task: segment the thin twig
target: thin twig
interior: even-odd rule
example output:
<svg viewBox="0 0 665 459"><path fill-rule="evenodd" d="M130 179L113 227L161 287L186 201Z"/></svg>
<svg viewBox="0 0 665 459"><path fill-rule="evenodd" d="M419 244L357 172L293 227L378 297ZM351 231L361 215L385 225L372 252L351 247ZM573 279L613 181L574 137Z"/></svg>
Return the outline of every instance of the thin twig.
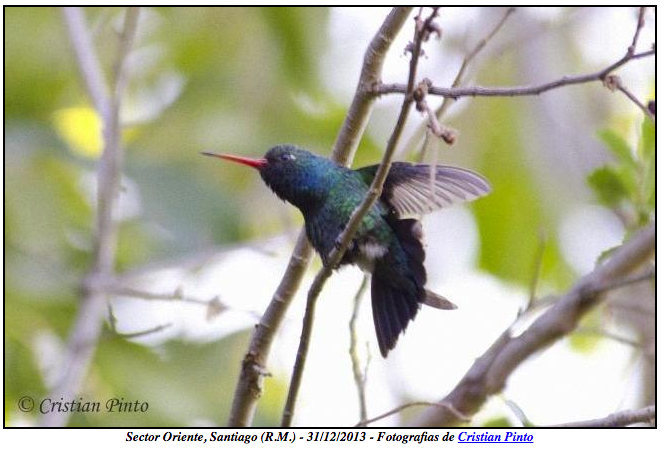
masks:
<svg viewBox="0 0 665 459"><path fill-rule="evenodd" d="M112 333L117 336L128 339L146 336L152 334L157 333L163 330L172 326L174 324L169 323L156 326L149 329L137 332L127 333L122 333L117 330L117 319L113 312L111 304L109 302L108 307L108 321L109 327Z"/></svg>
<svg viewBox="0 0 665 459"><path fill-rule="evenodd" d="M416 108L420 113L425 113L428 119L427 126L432 134L441 139L446 143L450 145L454 144L457 138L457 132L449 127L442 125L437 115L427 102L426 97L428 90L428 88L431 83L427 78L418 85L418 87L414 93L414 97L416 101ZM432 188L432 193L433 191L435 173L435 169L433 166L431 170Z"/></svg>
<svg viewBox="0 0 665 459"><path fill-rule="evenodd" d="M461 422L466 422L471 421L469 417L458 411L455 407L448 403L444 402L410 402L393 409L376 417L359 422L353 427L362 427L395 414L408 408L420 406L428 406L438 410L443 409L455 417Z"/></svg>
<svg viewBox="0 0 665 459"><path fill-rule="evenodd" d="M641 8L636 29L631 46L622 58L600 71L594 73L571 77L566 76L548 83L530 86L498 88L474 87L458 88L462 76L468 63L475 55L498 31L503 25L512 11L508 10L504 16L486 39L480 41L476 48L465 59L453 83L450 88L445 88L434 86L430 88L429 94L444 96L444 100L437 111L439 120L450 104L461 97L474 97L478 96L497 97L534 96L550 90L565 86L603 80L612 72L632 60L644 58L655 54L655 49L639 53L634 53L640 31L644 24L644 8ZM394 93L404 93L405 87L400 84L380 84L375 89L379 95ZM422 135L424 127L420 127L406 144L404 151L408 152ZM426 137L418 160L423 161L427 148L428 138Z"/></svg>
<svg viewBox="0 0 665 459"><path fill-rule="evenodd" d="M638 349L644 349L644 345L638 342L633 340L613 333L603 329L588 327L580 326L575 329L574 333L587 334L597 335Z"/></svg>
<svg viewBox="0 0 665 459"><path fill-rule="evenodd" d="M639 36L641 31L645 24L644 15L645 17L646 7L639 7L637 24L631 44L627 50L627 54L632 55L634 54L636 49Z"/></svg>
<svg viewBox="0 0 665 459"><path fill-rule="evenodd" d="M184 294L180 288L176 289L173 293L157 293L144 291L126 287L114 287L107 290L110 295L136 298L148 301L179 301L203 306L208 308L207 317L211 318L227 311L232 311L245 313L260 319L260 315L255 312L241 309L235 309L222 302L219 296L215 296L208 300Z"/></svg>
<svg viewBox="0 0 665 459"><path fill-rule="evenodd" d="M209 300L206 300L186 295L179 289L177 289L172 293L157 293L144 291L126 287L117 287L115 288L109 289L108 293L112 295L137 298L150 301L154 300L159 301L180 301L187 302L204 306L216 306L226 311L231 308L222 303L218 296L216 296Z"/></svg>
<svg viewBox="0 0 665 459"><path fill-rule="evenodd" d="M477 43L473 50L465 56L451 87L458 87L470 63L484 48L494 37L504 25L510 16L516 11L516 7L508 7L503 16L491 31ZM441 115L446 109L445 105L442 105L437 111L437 115Z"/></svg>
<svg viewBox="0 0 665 459"><path fill-rule="evenodd" d="M128 333L115 332L116 335L122 338L127 339L133 339L153 334L158 333L166 329L167 329L173 325L172 323L165 323L167 324L162 324L148 329L136 332Z"/></svg>
<svg viewBox="0 0 665 459"><path fill-rule="evenodd" d="M655 114L650 111L645 104L644 104L631 92L620 82L617 85L617 89L625 95L636 105L637 105L650 120L655 123Z"/></svg>
<svg viewBox="0 0 665 459"><path fill-rule="evenodd" d="M522 427L527 427L534 426L534 423L530 421L522 409L517 403L512 400L504 398L504 402L519 421L522 425Z"/></svg>
<svg viewBox="0 0 665 459"><path fill-rule="evenodd" d="M52 389L51 399L73 399L78 393L86 375L100 335L106 303L106 295L94 287L112 277L116 246L117 230L113 217L118 191L122 158L119 112L126 71L125 61L135 34L140 9L133 7L126 9L123 31L120 37L120 52L117 58L119 72L113 84L112 98L107 101L103 75L88 32L83 11L79 7L63 9L69 35L86 88L103 122L103 133L104 147L98 164L96 229L92 269L85 278L83 287L84 293L67 346L61 367L61 375ZM71 413L67 411L51 411L42 417L43 426L62 426L66 424Z"/></svg>
<svg viewBox="0 0 665 459"><path fill-rule="evenodd" d="M485 97L504 97L527 96L535 96L554 89L562 87L596 81L603 81L605 77L613 71L631 61L655 55L655 50L649 50L644 52L635 54L631 56L625 56L607 67L597 72L573 76L565 76L547 83L535 85L516 87L483 87L447 88L432 86L429 91L430 94L453 98L482 96ZM394 94L405 94L407 87L402 84L380 84L373 89L377 95Z"/></svg>
<svg viewBox="0 0 665 459"><path fill-rule="evenodd" d="M637 233L620 247L616 249L607 261L599 265L590 273L580 279L572 288L541 315L521 335L513 336L512 325L505 330L482 356L478 358L458 384L442 401L450 404L459 410L470 415L478 411L490 395L495 394L502 390L508 378L515 369L535 353L543 349L576 329L582 317L587 313L601 300L608 289L615 288L617 281L623 279L640 266L651 261L655 248L655 225L651 224ZM435 410L427 410L414 421L413 425L421 426L436 425L454 425L458 423L458 419Z"/></svg>
<svg viewBox="0 0 665 459"><path fill-rule="evenodd" d="M608 74L605 80L606 86L613 91L618 89L640 108L651 121L655 123L655 114L650 110L622 84L621 80L618 76L610 75ZM646 11L646 7L640 7L638 11L638 18L632 41L626 52L625 58L630 58L635 56L635 52L640 33L645 23L644 17Z"/></svg>
<svg viewBox="0 0 665 459"><path fill-rule="evenodd" d="M456 99L445 97L436 112L433 112L423 94L420 112L425 111L428 116L428 121L425 126L431 130L426 132L417 162L423 162L430 143L430 133L444 140L447 144L452 145L456 140L457 136L457 132L453 129L443 125L441 121L448 108ZM471 52L465 56L453 82L451 87L458 87L461 83L463 77L470 63L499 31L507 21L510 15L516 11L515 7L506 8L504 15L490 33L479 41ZM435 176L437 159L437 155L433 155L431 159L430 176L430 193L434 196ZM419 128L412 136L407 143L404 151L407 152L413 148L410 145L414 144L422 137L423 129ZM428 93L432 83L428 80L427 91Z"/></svg>
<svg viewBox="0 0 665 459"><path fill-rule="evenodd" d="M436 16L438 9L434 7L432 14L422 22L420 15L416 16L416 24L413 41L410 47L411 56L407 88L396 125L388 141L383 160L379 166L373 181L363 201L353 212L344 230L337 239L336 248L325 258L323 267L317 274L309 290L301 337L287 398L282 418L282 427L290 427L305 364L313 324L316 301L326 281L331 274L334 267L338 266L357 229L363 217L379 197L389 170L395 149L402 132L413 101L412 93L415 86L416 73L423 40L432 32L431 27L433 21Z"/></svg>
<svg viewBox="0 0 665 459"><path fill-rule="evenodd" d="M475 47L464 57L461 65L451 85L451 88L459 87L468 67L473 60L496 35L503 26L511 15L516 11L516 7L508 7L499 21L491 31L477 43ZM449 97L445 97L436 111L436 118L440 123L442 118L455 99ZM426 136L421 149L418 161L423 162L428 147L430 137L426 132ZM416 140L422 136L422 129L419 129L409 141L406 145L412 145Z"/></svg>
<svg viewBox="0 0 665 459"><path fill-rule="evenodd" d="M470 63L484 48L494 37L504 25L510 16L516 11L516 7L508 7L503 16L491 31L477 43L473 50L465 56L451 87L458 87ZM442 105L437 111L437 115L441 116L446 109L446 106ZM444 100L444 104L445 104L446 100Z"/></svg>
<svg viewBox="0 0 665 459"><path fill-rule="evenodd" d="M536 294L539 280L541 275L543 259L544 257L546 243L546 239L545 235L541 233L538 246L537 248L532 276L529 288L529 300L524 310L522 310L520 314L530 311L536 305Z"/></svg>
<svg viewBox="0 0 665 459"><path fill-rule="evenodd" d="M365 390L367 371L367 365L365 371L361 370L360 364L360 360L357 349L357 332L356 327L358 315L362 298L365 294L370 276L365 273L361 284L354 298L354 302L352 315L349 324L350 341L349 352L352 365L352 369L359 402L360 417L361 421L367 419L367 411Z"/></svg>
<svg viewBox="0 0 665 459"><path fill-rule="evenodd" d="M603 418L583 421L579 421L553 425L550 427L588 428L591 427L621 427L639 423L649 423L655 420L656 416L656 409L654 404L643 408L637 409L620 411Z"/></svg>
<svg viewBox="0 0 665 459"><path fill-rule="evenodd" d="M303 228L300 234L287 268L277 289L269 305L254 332L248 350L243 361L228 422L229 426L243 427L251 425L258 401L261 396L264 376L267 374L266 365L274 337L282 322L288 307L299 286L313 253ZM351 162L368 121L372 106L376 97L370 89L380 81L384 61L388 50L411 11L411 7L397 7L392 9L371 41L366 51L357 89L349 110L337 137L332 154L332 159L341 164L347 164Z"/></svg>

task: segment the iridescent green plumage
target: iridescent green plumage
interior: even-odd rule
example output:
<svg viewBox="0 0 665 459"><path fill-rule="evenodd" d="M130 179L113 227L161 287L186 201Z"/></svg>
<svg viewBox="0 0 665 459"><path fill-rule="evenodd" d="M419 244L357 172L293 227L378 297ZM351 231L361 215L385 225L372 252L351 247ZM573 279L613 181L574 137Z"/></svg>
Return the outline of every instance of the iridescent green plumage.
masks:
<svg viewBox="0 0 665 459"><path fill-rule="evenodd" d="M421 303L444 309L452 309L455 305L425 289L426 274L423 264L425 256L421 240L422 232L419 221L412 218L456 202L468 201L488 193L491 189L485 179L471 171L459 168L397 162L392 164L381 196L364 216L358 229L340 264L355 264L372 274L371 292L375 327L381 354L385 357L417 312ZM257 168L266 184L281 198L288 201L300 209L303 215L308 238L325 263L338 238L356 207L363 201L378 167L371 166L355 170L348 169L327 159L291 145L280 145L270 149L260 161L226 155L214 155Z"/></svg>

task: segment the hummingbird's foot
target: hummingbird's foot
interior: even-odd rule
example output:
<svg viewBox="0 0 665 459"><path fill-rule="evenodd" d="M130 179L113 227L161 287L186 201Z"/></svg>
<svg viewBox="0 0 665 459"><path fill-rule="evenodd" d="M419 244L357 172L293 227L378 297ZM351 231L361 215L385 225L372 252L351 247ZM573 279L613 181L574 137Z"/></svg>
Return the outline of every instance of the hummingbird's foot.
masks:
<svg viewBox="0 0 665 459"><path fill-rule="evenodd" d="M335 250L339 248L337 246L335 249L331 250L331 252L324 258L322 258L323 263L326 267L330 266L332 270L338 270L340 267L342 263L340 262L333 266L331 264L331 256Z"/></svg>
<svg viewBox="0 0 665 459"><path fill-rule="evenodd" d="M349 253L354 251L356 246L356 240L354 239L347 245L345 255ZM334 245L334 246L336 250L340 250L342 246L342 234L340 234L340 236L339 234L335 240Z"/></svg>

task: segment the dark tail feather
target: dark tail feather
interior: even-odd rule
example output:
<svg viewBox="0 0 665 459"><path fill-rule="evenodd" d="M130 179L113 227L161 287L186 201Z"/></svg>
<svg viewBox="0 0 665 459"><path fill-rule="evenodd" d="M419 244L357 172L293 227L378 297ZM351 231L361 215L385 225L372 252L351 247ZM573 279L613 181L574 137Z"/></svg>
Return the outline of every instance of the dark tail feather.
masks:
<svg viewBox="0 0 665 459"><path fill-rule="evenodd" d="M456 305L445 298L425 288L425 297L422 303L437 309L446 310L451 310L458 309Z"/></svg>
<svg viewBox="0 0 665 459"><path fill-rule="evenodd" d="M398 289L382 269L377 267L372 275L371 292L374 323L381 355L385 358L390 350L394 348L400 333L405 330L410 320L414 318L418 310L418 300L416 296L407 292Z"/></svg>
<svg viewBox="0 0 665 459"><path fill-rule="evenodd" d="M427 278L424 266L425 254L421 240L422 232L420 222L414 219L390 219L389 223L396 235L400 246L406 256L406 264L397 262L387 257L377 263L372 275L371 292L374 323L381 354L385 358L390 350L394 348L398 338L418 312L420 303L439 309L447 310L456 309L455 305L443 297L424 288Z"/></svg>
<svg viewBox="0 0 665 459"><path fill-rule="evenodd" d="M420 221L413 219L394 219L388 222L396 235L401 247L406 255L410 274L413 282L419 291L419 295L424 297L424 292L420 292L426 283L427 277L426 272L424 267L425 253L422 242L422 227Z"/></svg>
<svg viewBox="0 0 665 459"><path fill-rule="evenodd" d="M422 233L421 223L417 220L413 219L404 219L391 221L391 226L394 230L403 249L407 256L409 269L412 274L415 285L418 291L418 298L419 302L438 309L447 310L457 309L457 306L445 298L425 288L427 278L424 266L425 253L423 247L421 239Z"/></svg>

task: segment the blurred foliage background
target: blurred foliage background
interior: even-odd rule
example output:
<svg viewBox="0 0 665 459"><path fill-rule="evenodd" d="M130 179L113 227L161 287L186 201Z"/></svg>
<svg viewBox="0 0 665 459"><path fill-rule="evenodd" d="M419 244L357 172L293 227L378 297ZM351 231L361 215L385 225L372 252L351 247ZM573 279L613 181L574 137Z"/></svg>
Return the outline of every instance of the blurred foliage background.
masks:
<svg viewBox="0 0 665 459"><path fill-rule="evenodd" d="M386 9L270 8L143 8L130 65L130 79L122 113L126 154L118 216L120 223L116 269L121 273L138 271L165 260L175 265L197 253L221 250L297 229L301 220L296 211L276 201L255 176L240 168L226 168L196 154L207 149L257 156L276 143L294 143L326 155L330 151L357 82L362 52L385 15ZM508 286L528 291L541 239L545 241L539 294L562 291L592 266L574 256L585 245L594 259L654 216L655 128L629 100L596 84L560 89L535 98L478 98L456 102L445 121L461 133L455 147L435 145L440 161L474 168L489 178L495 193L471 206L481 241L475 266ZM90 267L94 229L95 167L101 146L100 123L83 88L58 8L5 8L5 422L33 424L36 418L16 411L16 402L22 395L46 396L49 383L49 365L56 362L77 311L81 280ZM70 425L169 425L224 424L248 336L248 329L201 343L176 337L151 347L122 337L106 327L85 386L85 398L144 398L147 392L159 392L149 412L111 417L76 413ZM506 86L540 82L571 74L597 71L622 56L634 32L635 9L557 9L546 12L528 8L519 10L470 68L468 84ZM450 84L463 55L502 17L502 9L442 9L443 39L429 43L422 73L439 85ZM357 166L378 161L395 116L398 97L382 97L354 160ZM123 11L118 8L86 8L85 12L105 71L110 72ZM644 59L619 71L641 100L654 97L654 59ZM287 381L274 378L259 409L257 425L277 424ZM395 43L385 82L402 80L406 73L405 38ZM639 49L650 49L654 26L650 11ZM576 351L589 350L600 337L581 336ZM649 320L640 328L623 328L642 340L653 325ZM610 320L602 307L588 319L596 325ZM591 235L580 231L590 220L570 216L597 215ZM599 39L610 27L617 30L616 46ZM422 120L414 113L408 127L413 133ZM417 157L416 149L406 152L407 159ZM363 24L350 35L349 24Z"/></svg>

